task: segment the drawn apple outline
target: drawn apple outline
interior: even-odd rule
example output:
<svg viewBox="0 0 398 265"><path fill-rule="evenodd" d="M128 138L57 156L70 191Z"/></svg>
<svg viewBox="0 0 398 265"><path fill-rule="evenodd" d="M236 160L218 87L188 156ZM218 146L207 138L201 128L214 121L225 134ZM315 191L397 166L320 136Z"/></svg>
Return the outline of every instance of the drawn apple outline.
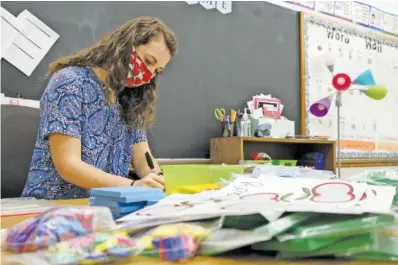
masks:
<svg viewBox="0 0 398 265"><path fill-rule="evenodd" d="M318 185L313 188L312 191L313 196L310 199L311 201L321 203L344 203L349 202L355 199L354 189L352 185L342 182L327 182ZM331 185L337 185L346 186L344 187L348 188L348 193L347 191L346 195L349 195L347 200L341 201L323 201L315 198L321 198L322 200L322 196L323 194L318 190L321 188L326 186L330 186Z"/></svg>

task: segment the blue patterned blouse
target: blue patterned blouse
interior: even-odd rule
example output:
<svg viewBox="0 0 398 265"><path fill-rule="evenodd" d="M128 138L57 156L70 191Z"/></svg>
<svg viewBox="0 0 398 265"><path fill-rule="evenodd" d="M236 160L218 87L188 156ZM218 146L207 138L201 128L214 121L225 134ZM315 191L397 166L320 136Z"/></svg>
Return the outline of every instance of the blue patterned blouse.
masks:
<svg viewBox="0 0 398 265"><path fill-rule="evenodd" d="M111 105L107 103L106 88L90 68L82 67L68 67L55 73L49 81L48 85L41 99L40 106L41 115L38 133L28 178L22 196L51 200L58 199L84 198L89 196L89 190L78 187L63 180L55 168L50 154L48 136L52 133L60 133L80 139L82 144L82 160L106 172L117 175L127 177L132 157L132 148L134 144L147 140L145 132L141 127L133 131L121 120L117 105Z"/></svg>

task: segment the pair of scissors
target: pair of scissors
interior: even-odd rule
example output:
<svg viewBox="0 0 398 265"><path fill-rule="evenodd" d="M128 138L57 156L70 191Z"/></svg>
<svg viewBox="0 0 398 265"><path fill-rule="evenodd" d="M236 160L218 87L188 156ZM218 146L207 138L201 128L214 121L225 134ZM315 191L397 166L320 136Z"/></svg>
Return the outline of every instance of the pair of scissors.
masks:
<svg viewBox="0 0 398 265"><path fill-rule="evenodd" d="M214 110L214 114L217 120L222 121L225 119L226 114L226 110L223 108L217 108Z"/></svg>

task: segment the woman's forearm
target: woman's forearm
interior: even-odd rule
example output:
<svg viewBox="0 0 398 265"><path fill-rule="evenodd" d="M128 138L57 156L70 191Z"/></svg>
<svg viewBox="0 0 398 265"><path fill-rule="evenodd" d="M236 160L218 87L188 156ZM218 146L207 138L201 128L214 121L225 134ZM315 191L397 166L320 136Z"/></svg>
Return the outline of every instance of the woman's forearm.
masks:
<svg viewBox="0 0 398 265"><path fill-rule="evenodd" d="M90 165L79 159L74 160L69 162L65 161L60 165L56 166L58 172L63 179L69 183L73 184L79 187L87 189L107 187L126 186L131 186L132 180L126 178L111 174L105 172L91 165Z"/></svg>

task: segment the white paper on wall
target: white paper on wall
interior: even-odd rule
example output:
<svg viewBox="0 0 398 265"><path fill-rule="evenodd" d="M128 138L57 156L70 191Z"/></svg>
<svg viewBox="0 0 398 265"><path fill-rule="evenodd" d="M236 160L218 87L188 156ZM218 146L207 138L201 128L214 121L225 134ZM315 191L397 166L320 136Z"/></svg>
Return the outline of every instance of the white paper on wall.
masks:
<svg viewBox="0 0 398 265"><path fill-rule="evenodd" d="M2 7L1 8L1 26L2 30L1 37L1 53L0 58L3 58L2 57L5 52L12 44L14 40L23 29L23 25L19 20L6 10Z"/></svg>
<svg viewBox="0 0 398 265"><path fill-rule="evenodd" d="M214 9L216 6L216 1L199 1L200 5L201 5L206 9Z"/></svg>
<svg viewBox="0 0 398 265"><path fill-rule="evenodd" d="M227 14L232 13L232 1L217 1L216 4L217 2L216 6L218 11L219 11L223 14Z"/></svg>
<svg viewBox="0 0 398 265"><path fill-rule="evenodd" d="M29 77L31 74L59 37L59 35L27 10L22 11L16 19L22 28L18 31L18 33L12 41L12 44L3 52L3 57Z"/></svg>

